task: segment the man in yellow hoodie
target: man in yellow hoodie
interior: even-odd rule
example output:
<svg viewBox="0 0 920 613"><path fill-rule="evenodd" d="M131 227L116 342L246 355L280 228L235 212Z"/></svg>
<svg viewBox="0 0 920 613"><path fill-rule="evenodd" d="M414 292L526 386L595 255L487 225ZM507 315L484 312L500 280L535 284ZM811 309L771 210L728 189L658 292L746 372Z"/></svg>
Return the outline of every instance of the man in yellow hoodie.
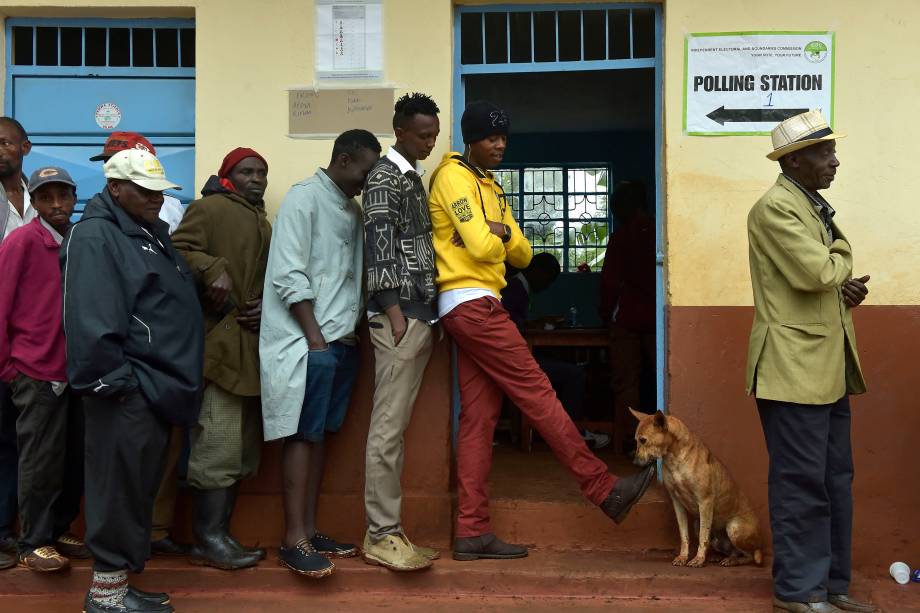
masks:
<svg viewBox="0 0 920 613"><path fill-rule="evenodd" d="M629 477L619 478L609 473L606 465L589 450L500 301L499 292L505 285L505 261L520 269L528 266L533 250L514 219L513 211L490 170L501 164L508 139L510 121L503 110L488 102L473 102L465 109L461 122L466 154L447 153L433 175L430 187L430 207L436 256L439 318L457 345L458 369L462 405L456 451L459 511L453 557L458 560L521 558L527 555L527 548L502 542L491 530L488 506L488 478L492 461L492 441L504 394L528 417L556 456L579 481L583 494L619 524L647 489L653 473L652 465Z"/></svg>

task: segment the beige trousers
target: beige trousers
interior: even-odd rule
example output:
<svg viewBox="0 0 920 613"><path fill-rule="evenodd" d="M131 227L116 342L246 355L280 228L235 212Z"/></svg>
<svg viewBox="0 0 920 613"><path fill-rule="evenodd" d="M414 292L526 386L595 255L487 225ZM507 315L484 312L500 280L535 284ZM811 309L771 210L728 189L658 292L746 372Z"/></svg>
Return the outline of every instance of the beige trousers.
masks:
<svg viewBox="0 0 920 613"><path fill-rule="evenodd" d="M401 479L404 457L404 433L409 423L425 369L433 349L433 334L431 325L415 319L408 319L408 329L398 346L394 346L391 326L387 315L376 315L370 321L370 332L375 354L375 392L366 451L365 502L368 528L371 539L378 540L389 534L401 532Z"/></svg>

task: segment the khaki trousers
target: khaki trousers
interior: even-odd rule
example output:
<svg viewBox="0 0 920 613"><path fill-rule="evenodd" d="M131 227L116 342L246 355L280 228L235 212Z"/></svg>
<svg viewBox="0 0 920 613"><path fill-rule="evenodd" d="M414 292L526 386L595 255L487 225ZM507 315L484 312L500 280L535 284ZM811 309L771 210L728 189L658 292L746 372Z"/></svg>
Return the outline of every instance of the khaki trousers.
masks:
<svg viewBox="0 0 920 613"><path fill-rule="evenodd" d="M433 349L433 333L430 324L414 319L408 319L408 329L398 346L394 346L391 326L387 315L373 316L369 324L375 355L375 392L366 450L365 504L369 533L372 539L378 540L389 534L401 532L401 479L404 457L404 433L409 423L425 369Z"/></svg>
<svg viewBox="0 0 920 613"><path fill-rule="evenodd" d="M184 429L180 427L173 427L171 431L164 474L159 487L154 504L151 538L151 542L155 542L169 536L173 525L178 485L178 479L177 468L183 447Z"/></svg>
<svg viewBox="0 0 920 613"><path fill-rule="evenodd" d="M260 397L246 397L230 393L212 382L207 382L203 392L201 409L198 423L190 430L190 453L187 479L190 486L199 489L217 489L228 488L238 481L256 473L260 461L262 442L262 428Z"/></svg>

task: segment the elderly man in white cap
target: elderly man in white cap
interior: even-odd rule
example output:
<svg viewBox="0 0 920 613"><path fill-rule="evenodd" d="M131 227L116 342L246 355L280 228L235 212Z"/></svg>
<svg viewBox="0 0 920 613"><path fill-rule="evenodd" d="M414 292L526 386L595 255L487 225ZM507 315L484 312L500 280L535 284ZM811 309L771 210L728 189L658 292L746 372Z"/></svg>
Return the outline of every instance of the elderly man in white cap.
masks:
<svg viewBox="0 0 920 613"><path fill-rule="evenodd" d="M153 501L163 473L171 425L187 425L195 422L202 380L203 358L203 323L197 293L189 269L170 243L167 224L158 219L164 190L179 188L168 180L158 158L146 151L134 149L116 153L104 166L107 187L88 202L82 220L73 226L63 246L64 319L68 379L75 392L84 395L86 440L85 479L86 545L94 557L93 580L84 602L85 613L172 611L167 594L141 592L128 584L127 571L140 572L149 556Z"/></svg>
<svg viewBox="0 0 920 613"><path fill-rule="evenodd" d="M853 463L850 436L850 395L866 392L858 357L851 311L866 298L868 277L854 278L851 245L833 219L835 211L818 192L830 187L839 166L834 142L845 135L834 133L818 111L810 111L785 120L772 131L773 151L766 157L779 162L782 173L748 215L749 260L756 313L750 339L747 370L747 391L756 397L769 456L769 505L773 542L774 611L812 612L875 611L875 607L850 599Z"/></svg>

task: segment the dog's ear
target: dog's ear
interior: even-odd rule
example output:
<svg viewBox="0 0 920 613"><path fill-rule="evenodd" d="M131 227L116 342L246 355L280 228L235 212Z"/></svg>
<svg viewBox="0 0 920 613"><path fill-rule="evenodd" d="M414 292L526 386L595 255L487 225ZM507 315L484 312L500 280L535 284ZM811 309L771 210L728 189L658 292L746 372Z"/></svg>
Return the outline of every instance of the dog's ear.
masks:
<svg viewBox="0 0 920 613"><path fill-rule="evenodd" d="M648 416L647 414L642 413L635 410L631 407L628 408L630 412L637 420L641 422L644 418Z"/></svg>
<svg viewBox="0 0 920 613"><path fill-rule="evenodd" d="M663 430L667 430L667 419L665 414L661 411L657 411L654 415L654 425L659 429Z"/></svg>

